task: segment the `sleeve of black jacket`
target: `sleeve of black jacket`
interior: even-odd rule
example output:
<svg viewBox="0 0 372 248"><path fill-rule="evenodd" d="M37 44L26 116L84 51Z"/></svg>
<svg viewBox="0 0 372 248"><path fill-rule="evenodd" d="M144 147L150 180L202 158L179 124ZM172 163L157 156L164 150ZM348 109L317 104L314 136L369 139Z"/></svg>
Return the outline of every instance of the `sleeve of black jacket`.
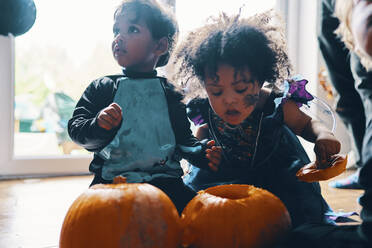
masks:
<svg viewBox="0 0 372 248"><path fill-rule="evenodd" d="M68 123L68 132L72 140L79 145L92 152L96 152L100 150L110 143L120 126L117 128L108 131L98 126L97 121L97 117L99 112L113 102L114 96L117 88L116 81L108 77L103 77L92 82L84 92L77 104L71 118Z"/></svg>
<svg viewBox="0 0 372 248"><path fill-rule="evenodd" d="M195 166L202 168L209 168L208 165L209 160L206 157L206 153L205 151L207 147L207 140L201 141L194 136L190 128L190 123L187 117L186 112L186 107L182 100L183 97L181 93L175 91L174 86L167 82L163 83L165 85L169 109L170 116L173 129L175 134L177 146L176 148L175 159L179 160L183 158Z"/></svg>

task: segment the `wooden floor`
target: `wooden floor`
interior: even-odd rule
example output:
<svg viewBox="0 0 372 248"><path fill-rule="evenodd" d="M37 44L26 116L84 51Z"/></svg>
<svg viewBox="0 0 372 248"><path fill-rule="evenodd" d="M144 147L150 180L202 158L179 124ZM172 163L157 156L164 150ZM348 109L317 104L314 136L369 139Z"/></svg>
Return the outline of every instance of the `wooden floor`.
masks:
<svg viewBox="0 0 372 248"><path fill-rule="evenodd" d="M69 207L76 198L79 195L87 188L91 181L92 176L77 176L73 177L63 177L43 179L10 180L4 181L0 181L0 248L47 248L58 247L58 243L60 230L64 217ZM328 181L321 184L324 196L335 211L360 211L360 207L357 202L357 198L362 194L362 190L343 190L328 188ZM351 173L347 172L339 177L343 177ZM353 217L358 221L359 217Z"/></svg>
<svg viewBox="0 0 372 248"><path fill-rule="evenodd" d="M327 200L328 203L335 212L355 212L360 213L361 207L358 202L358 198L363 194L363 190L339 189L333 188L327 185L329 182L335 180L343 178L349 175L355 171L353 170L347 171L341 175L335 178L328 181L324 181L320 182L323 197ZM357 222L344 223L347 224L359 224L361 220L359 216L354 216L350 217Z"/></svg>

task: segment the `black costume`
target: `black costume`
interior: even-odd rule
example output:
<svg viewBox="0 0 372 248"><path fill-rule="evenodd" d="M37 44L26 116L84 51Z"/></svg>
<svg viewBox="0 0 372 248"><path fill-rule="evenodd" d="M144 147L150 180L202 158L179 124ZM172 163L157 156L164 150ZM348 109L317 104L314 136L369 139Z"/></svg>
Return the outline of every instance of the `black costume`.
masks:
<svg viewBox="0 0 372 248"><path fill-rule="evenodd" d="M272 92L265 101L264 107L259 106L240 124L234 127L230 126L214 113L207 99L192 99L187 106L188 115L195 125L208 124L209 139L215 140L216 144L222 147L222 159L217 172L197 168L192 165L189 173L183 179L187 185L197 191L218 185L229 184L247 184L266 189L281 199L288 210L291 217L293 227L312 221L335 224L333 220L327 217L335 215L322 196L319 183L306 183L297 179L296 172L305 165L310 163L310 159L296 135L284 124L283 102L290 99L299 104L305 104L310 100L298 92L306 91L297 85L308 80L300 80L292 83L292 88L298 89L289 96L285 93L279 94Z"/></svg>
<svg viewBox="0 0 372 248"><path fill-rule="evenodd" d="M125 79L134 80L141 80L154 79L156 83L160 82L165 96L168 109L169 121L173 130L175 142L177 146L169 160L179 164L179 160L183 158L198 166L207 166L208 161L205 157L206 141L201 142L192 135L189 122L186 115L185 106L181 101L183 96L175 91L174 87L164 78L156 77L156 71L149 73L140 73L124 71L124 75L106 76L93 81L87 88L78 102L72 117L69 121L68 126L69 134L73 141L80 145L89 151L94 152L94 158L90 165L90 170L95 175L92 184L103 183L111 183L112 180L108 180L103 177L102 170L108 161L99 153L113 141L121 126L126 124L123 121L117 128L110 130L106 130L97 125L97 117L101 110L110 105L113 101L121 83L125 83ZM164 173L165 177L150 178L153 172L152 168L158 168L164 172L164 166L154 164L150 164L146 169L149 176L136 182L146 182L154 185L160 188L167 193L174 202L180 212L186 204L196 193L183 184L181 177L183 173L181 166L175 169L170 176ZM125 120L126 109L123 109L123 120ZM148 116L148 122L151 123L151 116ZM137 172L144 172L140 169L136 169Z"/></svg>

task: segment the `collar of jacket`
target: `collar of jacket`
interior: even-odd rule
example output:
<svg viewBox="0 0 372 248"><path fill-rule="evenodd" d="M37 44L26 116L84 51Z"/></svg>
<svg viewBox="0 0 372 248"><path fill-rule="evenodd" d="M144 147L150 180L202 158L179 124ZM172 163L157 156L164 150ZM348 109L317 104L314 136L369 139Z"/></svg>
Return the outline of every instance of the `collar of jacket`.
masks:
<svg viewBox="0 0 372 248"><path fill-rule="evenodd" d="M123 69L123 72L124 76L131 78L153 78L157 76L157 71L155 70L148 72L142 72L134 71L126 69Z"/></svg>

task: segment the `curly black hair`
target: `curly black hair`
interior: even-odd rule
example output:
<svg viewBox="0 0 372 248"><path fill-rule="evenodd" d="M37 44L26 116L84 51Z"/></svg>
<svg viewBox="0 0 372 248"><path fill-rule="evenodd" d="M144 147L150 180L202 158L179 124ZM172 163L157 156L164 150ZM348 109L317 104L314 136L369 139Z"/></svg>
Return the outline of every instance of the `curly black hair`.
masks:
<svg viewBox="0 0 372 248"><path fill-rule="evenodd" d="M243 69L248 68L253 78L257 80L261 85L266 82L270 84L274 87L276 83L280 83L289 76L292 67L288 57L283 26L280 17L272 10L245 19L241 18L239 14L235 16L228 16L223 13L217 18L211 18L212 22L205 25L188 34L184 41L178 46L174 54L172 66L173 72L172 78L184 91L186 96L185 100L195 97L206 97L204 84L206 70L209 76L213 76L217 77L216 72L220 63L225 63L230 65L238 71Z"/></svg>
<svg viewBox="0 0 372 248"><path fill-rule="evenodd" d="M137 20L144 17L145 22L151 33L153 38L157 40L167 36L168 42L168 52L160 57L155 67L160 67L167 64L175 44L178 37L178 24L170 8L167 8L158 2L154 0L123 0L119 6L116 9L114 16L114 18L118 15L125 14L126 11L135 11Z"/></svg>

